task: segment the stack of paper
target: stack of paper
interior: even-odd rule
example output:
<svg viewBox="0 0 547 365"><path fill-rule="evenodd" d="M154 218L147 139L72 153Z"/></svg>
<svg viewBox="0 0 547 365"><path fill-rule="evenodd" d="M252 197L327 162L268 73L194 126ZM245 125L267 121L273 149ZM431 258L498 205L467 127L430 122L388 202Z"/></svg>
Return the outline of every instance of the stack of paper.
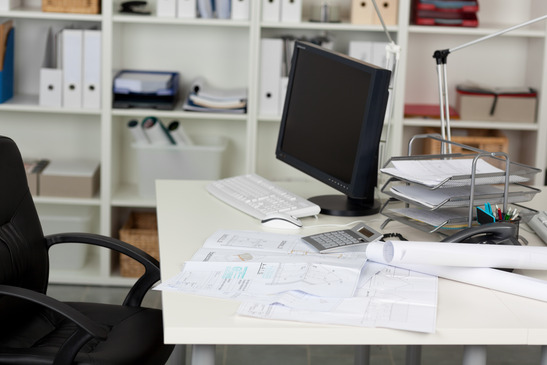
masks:
<svg viewBox="0 0 547 365"><path fill-rule="evenodd" d="M204 78L198 78L193 83L190 92L183 105L183 110L190 111L226 113L245 113L247 105L247 89L223 89L211 86L207 82Z"/></svg>
<svg viewBox="0 0 547 365"><path fill-rule="evenodd" d="M240 300L239 315L261 318L370 327L384 327L432 333L435 329L437 294L437 277L413 272L367 261L364 252L321 254L309 246L298 235L286 235L244 231L218 231L207 240L202 248L184 266L180 273L159 285L156 289L182 292L192 294Z"/></svg>

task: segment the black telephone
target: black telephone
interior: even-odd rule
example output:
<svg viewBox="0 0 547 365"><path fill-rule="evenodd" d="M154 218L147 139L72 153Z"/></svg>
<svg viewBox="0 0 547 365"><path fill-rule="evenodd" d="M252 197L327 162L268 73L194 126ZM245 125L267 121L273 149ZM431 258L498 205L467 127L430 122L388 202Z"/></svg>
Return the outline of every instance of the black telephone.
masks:
<svg viewBox="0 0 547 365"><path fill-rule="evenodd" d="M517 245L521 245L518 241L518 224L506 222L497 222L493 223L483 224L479 226L465 229L445 238L440 242L474 243L479 244Z"/></svg>

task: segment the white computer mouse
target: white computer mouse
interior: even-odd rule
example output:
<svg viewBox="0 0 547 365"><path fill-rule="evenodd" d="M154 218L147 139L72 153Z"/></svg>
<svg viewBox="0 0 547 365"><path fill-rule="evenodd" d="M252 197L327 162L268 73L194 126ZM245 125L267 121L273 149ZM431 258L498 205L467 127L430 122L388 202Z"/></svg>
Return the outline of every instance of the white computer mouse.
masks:
<svg viewBox="0 0 547 365"><path fill-rule="evenodd" d="M270 228L283 229L299 229L302 225L301 221L297 218L288 214L282 213L275 213L266 216L260 221L263 225Z"/></svg>

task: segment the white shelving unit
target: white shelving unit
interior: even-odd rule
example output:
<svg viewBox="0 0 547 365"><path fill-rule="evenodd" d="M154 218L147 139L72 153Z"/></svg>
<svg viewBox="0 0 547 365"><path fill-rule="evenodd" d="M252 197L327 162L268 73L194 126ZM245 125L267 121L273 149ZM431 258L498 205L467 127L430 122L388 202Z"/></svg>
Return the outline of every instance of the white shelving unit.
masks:
<svg viewBox="0 0 547 365"><path fill-rule="evenodd" d="M23 0L24 8L0 13L0 17L16 19L15 97L0 106L0 133L14 138L25 157L59 158L67 155L101 159L101 187L99 196L89 199L35 198L37 205L75 205L92 207L97 213L97 233L116 236L130 209L154 209L155 199L139 197L137 186L137 166L126 127L127 121L153 115L165 121L178 120L190 134L219 135L229 139L222 172L224 176L255 172L273 180L305 179L306 177L275 159L274 152L280 116L260 115L258 105L260 39L288 34L308 37L327 34L333 39L335 50L347 53L349 40L388 41L380 26L361 26L348 23L351 0L338 0L342 22L329 24L308 22L312 0L303 0L303 21L299 23L267 23L261 21L260 1L252 1L249 21L161 18L155 16L155 0L149 1L152 16L123 15L118 13L121 0L103 1L101 15L41 13L39 0ZM398 25L388 27L390 34L402 49L395 98L395 106L390 145L392 155L405 154L408 138L429 126L437 126L439 122L428 120L403 120L404 103L437 103L435 63L432 56L434 50L452 47L547 12L547 4L542 0L480 0L480 28L426 27L410 25L411 0L399 0ZM450 87L467 79L480 78L482 82L514 86L523 84L536 87L540 92L537 123L490 123L478 121L453 121L453 128L498 128L509 136L511 159L544 168L547 160L547 97L541 91L547 90L547 76L544 70L547 49L546 24L524 29L449 56L448 66ZM98 25L103 31L103 87L101 110L70 110L63 108L46 108L38 106L39 69L42 62L46 30L50 26L59 27L72 24ZM217 87L245 87L249 90L248 113L244 115L191 113L182 111L181 103L172 111L136 109L112 109L112 77L121 69L180 71L182 97L195 77L202 76ZM92 252L83 271L53 271L52 280L65 283L128 285L135 280L120 277L108 251L98 250Z"/></svg>

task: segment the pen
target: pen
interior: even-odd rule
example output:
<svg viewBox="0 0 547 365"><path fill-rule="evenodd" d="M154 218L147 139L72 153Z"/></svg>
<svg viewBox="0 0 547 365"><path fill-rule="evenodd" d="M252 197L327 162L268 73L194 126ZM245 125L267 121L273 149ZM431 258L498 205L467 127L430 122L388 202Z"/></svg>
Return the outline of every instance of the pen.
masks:
<svg viewBox="0 0 547 365"><path fill-rule="evenodd" d="M497 204L496 203L496 208L498 215L499 220L503 220L501 209L499 208Z"/></svg>
<svg viewBox="0 0 547 365"><path fill-rule="evenodd" d="M511 215L511 212L512 208L509 208L505 215L504 219L506 220L510 220L509 219Z"/></svg>

